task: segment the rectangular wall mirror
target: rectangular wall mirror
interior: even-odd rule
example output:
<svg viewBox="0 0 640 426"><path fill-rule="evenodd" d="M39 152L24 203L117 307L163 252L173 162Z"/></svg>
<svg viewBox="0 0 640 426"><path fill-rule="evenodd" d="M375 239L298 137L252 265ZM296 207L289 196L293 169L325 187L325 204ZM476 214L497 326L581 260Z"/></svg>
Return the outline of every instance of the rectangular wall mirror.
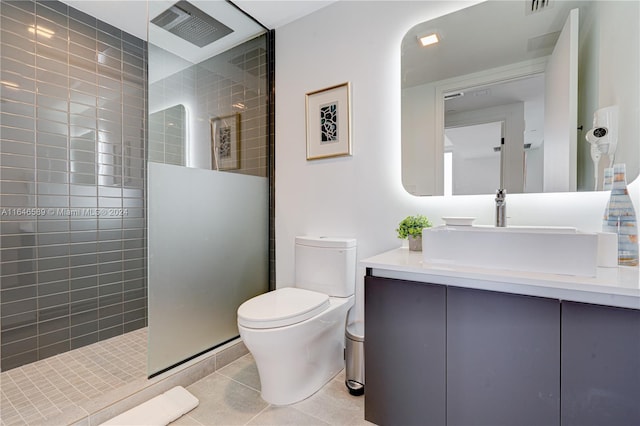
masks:
<svg viewBox="0 0 640 426"><path fill-rule="evenodd" d="M415 26L408 31L402 41L402 178L405 189L415 195L457 195L494 193L497 188L506 188L508 193L533 193L601 190L604 169L614 163L626 163L629 180L636 179L639 169L638 120L640 85L639 74L640 31L637 24L640 8L639 2L617 1L556 1L536 10L530 10L531 2L487 1ZM501 131L491 135L482 132L493 122L501 122ZM434 34L439 40L424 47L419 39ZM594 136L595 127L606 129L606 135Z"/></svg>

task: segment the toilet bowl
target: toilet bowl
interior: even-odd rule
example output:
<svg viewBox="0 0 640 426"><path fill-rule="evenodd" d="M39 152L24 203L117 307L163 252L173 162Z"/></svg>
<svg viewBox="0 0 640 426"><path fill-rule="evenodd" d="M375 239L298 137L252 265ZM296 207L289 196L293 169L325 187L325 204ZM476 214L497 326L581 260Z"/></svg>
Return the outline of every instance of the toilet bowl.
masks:
<svg viewBox="0 0 640 426"><path fill-rule="evenodd" d="M238 309L238 327L243 341L255 359L261 383L261 395L264 400L275 405L288 405L302 400L312 395L344 368L344 333L347 314L354 303L355 275L355 239L297 237L296 242L296 286L281 288L253 298L243 303Z"/></svg>

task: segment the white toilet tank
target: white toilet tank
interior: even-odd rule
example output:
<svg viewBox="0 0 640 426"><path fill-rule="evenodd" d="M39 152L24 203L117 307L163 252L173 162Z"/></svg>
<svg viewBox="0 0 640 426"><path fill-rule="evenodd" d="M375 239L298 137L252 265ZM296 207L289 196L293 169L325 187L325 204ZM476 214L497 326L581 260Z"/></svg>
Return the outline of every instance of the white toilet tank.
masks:
<svg viewBox="0 0 640 426"><path fill-rule="evenodd" d="M356 260L356 240L351 238L317 237L304 236L295 238L295 287L302 288L322 293L335 297L348 297L354 294L355 290Z"/></svg>

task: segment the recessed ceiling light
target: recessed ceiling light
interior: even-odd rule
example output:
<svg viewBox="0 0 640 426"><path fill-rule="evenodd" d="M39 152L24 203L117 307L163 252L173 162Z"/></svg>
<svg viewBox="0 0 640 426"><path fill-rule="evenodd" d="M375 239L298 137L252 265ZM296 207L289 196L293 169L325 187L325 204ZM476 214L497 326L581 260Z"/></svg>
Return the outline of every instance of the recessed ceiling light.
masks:
<svg viewBox="0 0 640 426"><path fill-rule="evenodd" d="M439 42L439 39L436 33L433 33L428 35L421 37L418 38L420 42L423 47L434 44Z"/></svg>

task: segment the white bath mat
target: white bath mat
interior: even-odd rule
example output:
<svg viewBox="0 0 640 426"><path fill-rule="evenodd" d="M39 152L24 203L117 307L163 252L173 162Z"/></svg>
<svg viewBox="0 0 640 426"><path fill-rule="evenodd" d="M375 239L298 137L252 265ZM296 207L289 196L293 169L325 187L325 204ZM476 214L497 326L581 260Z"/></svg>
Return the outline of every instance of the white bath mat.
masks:
<svg viewBox="0 0 640 426"><path fill-rule="evenodd" d="M177 386L164 393L145 402L117 416L102 424L101 426L165 426L198 406L199 400L185 389L181 386Z"/></svg>

